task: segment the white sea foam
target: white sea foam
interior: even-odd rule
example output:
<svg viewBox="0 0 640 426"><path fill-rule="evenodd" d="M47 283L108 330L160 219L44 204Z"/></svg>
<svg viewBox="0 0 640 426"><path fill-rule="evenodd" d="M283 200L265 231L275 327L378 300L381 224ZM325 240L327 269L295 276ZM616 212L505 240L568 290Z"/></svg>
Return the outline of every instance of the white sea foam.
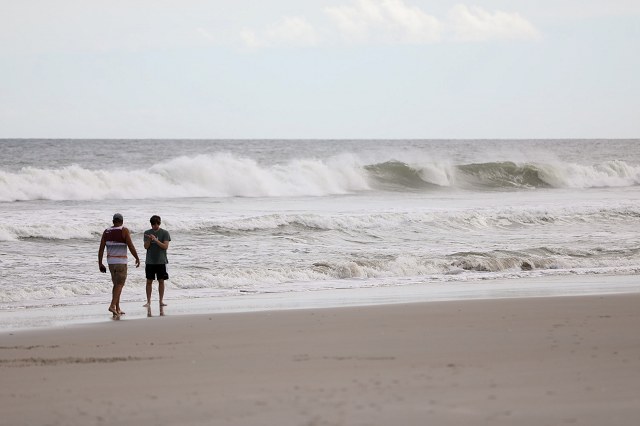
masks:
<svg viewBox="0 0 640 426"><path fill-rule="evenodd" d="M539 177L553 187L580 188L605 187L620 187L640 184L640 167L633 167L622 161L610 161L592 166L587 166L570 163L541 164L536 166L540 169Z"/></svg>
<svg viewBox="0 0 640 426"><path fill-rule="evenodd" d="M448 161L443 161L441 162L413 163L409 163L409 167L417 171L420 178L425 182L445 187L454 185L456 173L456 170L453 164Z"/></svg>
<svg viewBox="0 0 640 426"><path fill-rule="evenodd" d="M16 173L0 171L0 201L34 200L38 199L51 200L134 199L202 197L266 197L340 194L369 189L365 173L346 156L340 156L327 161L299 159L282 165L263 166L250 159L227 154L181 157L140 170L89 170L76 165L58 169L42 169L27 167Z"/></svg>
<svg viewBox="0 0 640 426"><path fill-rule="evenodd" d="M639 264L629 261L606 265L581 265L579 261L572 265L550 264L544 267L523 270L518 267L505 267L506 263L495 269L460 268L454 265L439 265L426 263L422 260L406 256L391 262L365 265L353 262L339 262L302 269L225 270L218 274L184 271L166 283L169 298L178 298L238 294L242 292L277 292L302 291L341 288L360 288L430 282L462 282L482 280L508 279L560 275L606 274L623 275L640 273ZM111 287L98 282L80 284L60 283L35 287L17 286L6 286L0 289L0 310L23 306L48 306L62 304L107 303ZM123 295L124 299L143 300L145 278L132 276L127 281Z"/></svg>
<svg viewBox="0 0 640 426"><path fill-rule="evenodd" d="M304 214L265 214L248 217L215 218L209 219L181 217L164 220L166 225L173 232L189 232L205 230L215 231L232 231L247 232L276 229L281 227L294 226L320 230L339 230L354 232L370 230L393 231L398 228L413 226L444 230L451 229L497 229L516 226L547 225L554 223L568 224L598 221L607 222L622 220L640 222L640 205L620 203L616 205L582 205L535 207L519 207L413 211L325 214L308 213ZM90 218L61 221L59 217L41 218L31 221L20 220L0 222L0 241L13 241L23 238L40 238L58 240L83 239L94 239L105 230L105 221ZM127 226L134 234L148 229L148 221L127 221Z"/></svg>

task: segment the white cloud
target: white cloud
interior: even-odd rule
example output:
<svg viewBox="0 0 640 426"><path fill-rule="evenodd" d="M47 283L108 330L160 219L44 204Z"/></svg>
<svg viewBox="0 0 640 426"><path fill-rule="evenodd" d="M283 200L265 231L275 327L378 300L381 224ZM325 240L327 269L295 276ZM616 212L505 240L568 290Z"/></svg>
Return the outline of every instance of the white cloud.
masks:
<svg viewBox="0 0 640 426"><path fill-rule="evenodd" d="M524 39L537 40L541 39L541 35L540 31L528 21L520 16L518 13L508 13L497 11L491 14L478 7L472 7L471 10L464 5L460 4L453 7L449 13L449 20L448 27L452 35L453 40L460 41L473 41L477 42L501 39Z"/></svg>
<svg viewBox="0 0 640 426"><path fill-rule="evenodd" d="M338 27L344 39L350 42L359 42L380 41L388 43L404 43L417 44L434 42L440 40L441 26L437 18L424 12L417 7L407 7L402 0L384 0L380 1L368 0L356 0L356 6L346 6L330 7L325 9L326 13Z"/></svg>
<svg viewBox="0 0 640 426"><path fill-rule="evenodd" d="M311 46L339 41L354 44L426 44L444 41L475 42L510 39L538 40L542 38L540 31L531 23L517 13L508 13L500 11L488 12L478 7L469 7L459 4L450 9L446 19L441 20L417 7L407 5L404 0L351 0L350 4L324 8L325 15L330 19L325 25L317 29L303 17L287 17L259 32L247 28L240 34L247 47L275 47L283 45Z"/></svg>
<svg viewBox="0 0 640 426"><path fill-rule="evenodd" d="M282 45L297 46L312 46L318 44L319 40L315 28L303 17L291 16L293 17L286 17L280 22L270 25L262 32L258 34L255 31L248 29L243 30L240 34L246 46L251 48L262 47L273 47Z"/></svg>

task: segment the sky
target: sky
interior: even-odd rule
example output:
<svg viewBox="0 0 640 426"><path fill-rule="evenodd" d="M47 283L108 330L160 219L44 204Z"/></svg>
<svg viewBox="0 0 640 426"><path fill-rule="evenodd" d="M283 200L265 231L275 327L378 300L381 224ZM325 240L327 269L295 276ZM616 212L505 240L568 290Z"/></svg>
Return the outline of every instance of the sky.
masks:
<svg viewBox="0 0 640 426"><path fill-rule="evenodd" d="M497 139L586 138L640 138L640 1L616 0L477 0L473 1L385 0L0 0L0 138L229 139Z"/></svg>

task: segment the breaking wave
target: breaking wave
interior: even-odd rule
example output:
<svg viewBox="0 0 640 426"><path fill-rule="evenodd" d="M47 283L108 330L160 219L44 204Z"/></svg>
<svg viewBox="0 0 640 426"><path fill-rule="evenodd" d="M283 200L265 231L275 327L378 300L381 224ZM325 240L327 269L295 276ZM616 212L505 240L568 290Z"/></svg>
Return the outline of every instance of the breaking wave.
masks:
<svg viewBox="0 0 640 426"><path fill-rule="evenodd" d="M595 187L613 187L630 186L640 184L640 167L631 166L623 161L611 161L591 166L587 166L570 163L532 163L494 162L459 165L455 166L447 162L412 164L396 161L387 162L364 167L375 181L382 186L391 185L415 189L439 187L457 187L467 189L476 189L489 188L496 189L525 188L574 188L579 189Z"/></svg>
<svg viewBox="0 0 640 426"><path fill-rule="evenodd" d="M36 200L40 199L53 200L130 199L212 197L271 197L294 196L317 196L340 194L369 189L366 176L359 167L354 167L348 156L337 157L329 161L311 160L294 160L285 165L261 166L251 159L225 154L219 154L214 156L200 155L193 157L181 157L140 170L91 170L75 165L59 169L24 168L16 173L0 171L0 201Z"/></svg>
<svg viewBox="0 0 640 426"><path fill-rule="evenodd" d="M440 258L421 258L407 254L388 260L365 259L322 261L296 267L272 268L230 268L212 272L201 272L190 270L182 270L167 284L173 297L194 297L192 291L198 289L212 292L204 295L232 295L241 292L281 292L317 290L335 288L351 288L406 284L409 278L414 282L460 282L493 279L577 274L640 274L638 263L638 249L621 253L615 258L584 257L580 253L560 252L546 248L538 248L520 252L506 253L497 251L482 253L457 253ZM16 306L49 306L65 299L65 304L86 303L104 303L104 299L96 296L109 294L110 289L103 282L81 280L77 282L47 284L31 287L9 285L0 289L0 310ZM137 275L128 279L124 297L133 300L141 300L145 283L144 275Z"/></svg>
<svg viewBox="0 0 640 426"><path fill-rule="evenodd" d="M544 226L555 224L566 225L588 223L606 223L634 221L640 225L640 206L622 203L618 205L597 206L514 207L449 210L434 210L399 212L380 212L335 214L291 213L265 214L247 217L219 218L172 218L164 220L164 226L173 232L199 232L204 231L208 234L246 233L271 231L276 229L301 228L310 231L322 231L335 230L350 233L365 233L372 229L379 233L394 232L399 228L414 227L423 231L428 230L463 231L472 230L503 229L536 225ZM105 224L103 219L78 220L61 223L56 219L43 219L34 223L0 223L0 241L12 241L27 238L38 238L58 240L94 239L100 236L104 230ZM134 234L148 229L148 220L127 220L127 225Z"/></svg>
<svg viewBox="0 0 640 426"><path fill-rule="evenodd" d="M447 161L410 163L394 160L366 164L355 155L343 154L327 160L311 159L297 159L284 164L262 165L251 159L229 154L218 154L178 158L143 169L133 170L92 170L75 165L57 169L47 169L28 167L16 172L0 171L0 201L127 199L210 197L271 197L336 195L371 190L411 191L456 188L475 190L487 190L541 188L582 188L631 186L640 184L640 168L618 160L589 165L559 162L555 163L535 163L495 162L455 165Z"/></svg>

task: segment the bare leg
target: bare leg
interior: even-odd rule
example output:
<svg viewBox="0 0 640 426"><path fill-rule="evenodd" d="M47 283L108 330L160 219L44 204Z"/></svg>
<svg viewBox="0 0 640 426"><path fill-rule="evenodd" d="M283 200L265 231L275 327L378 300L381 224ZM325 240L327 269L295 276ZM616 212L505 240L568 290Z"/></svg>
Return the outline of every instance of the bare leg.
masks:
<svg viewBox="0 0 640 426"><path fill-rule="evenodd" d="M115 291L117 292L116 297L117 297L116 302L116 310L119 315L125 314L125 312L121 311L120 308L119 304L121 293L123 289L123 285L118 285L119 289Z"/></svg>
<svg viewBox="0 0 640 426"><path fill-rule="evenodd" d="M123 285L119 285L119 290L116 291L116 310L119 316L126 313L122 311L121 312L119 304L121 293L123 289L124 283Z"/></svg>
<svg viewBox="0 0 640 426"><path fill-rule="evenodd" d="M159 284L158 288L159 290L159 300L160 306L167 306L167 304L163 303L164 287L164 279L160 279L158 280Z"/></svg>
<svg viewBox="0 0 640 426"><path fill-rule="evenodd" d="M152 284L153 280L147 279L146 287L147 303L142 307L149 307L150 305L152 289Z"/></svg>
<svg viewBox="0 0 640 426"><path fill-rule="evenodd" d="M125 312L121 311L119 304L119 301L120 295L119 293L118 295L118 299L116 303L116 310L119 316L125 314ZM120 294L122 290L122 288L124 286L119 286L121 287Z"/></svg>
<svg viewBox="0 0 640 426"><path fill-rule="evenodd" d="M123 285L114 285L112 293L112 299L111 304L109 308L109 311L113 313L114 316L122 313L119 310L119 303L120 295L122 291L123 287Z"/></svg>

